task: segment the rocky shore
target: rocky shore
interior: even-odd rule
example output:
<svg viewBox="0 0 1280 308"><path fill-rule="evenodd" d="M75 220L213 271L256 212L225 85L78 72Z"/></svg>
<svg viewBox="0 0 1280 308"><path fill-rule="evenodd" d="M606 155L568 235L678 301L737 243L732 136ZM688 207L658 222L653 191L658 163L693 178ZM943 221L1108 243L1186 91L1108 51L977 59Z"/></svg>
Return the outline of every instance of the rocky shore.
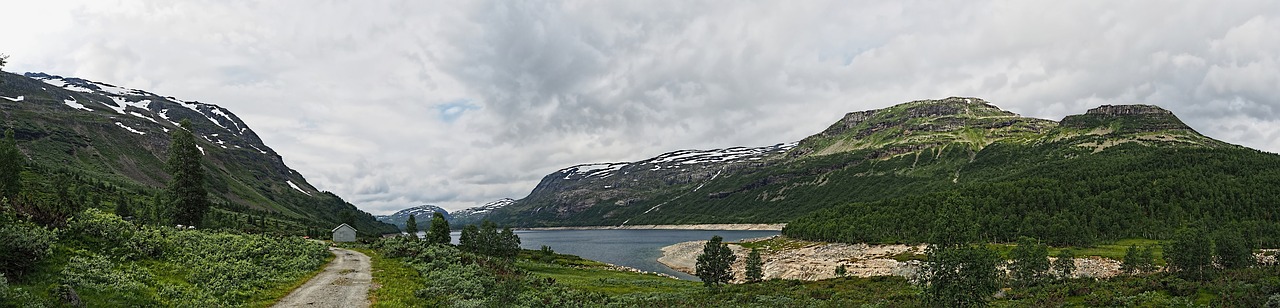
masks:
<svg viewBox="0 0 1280 308"><path fill-rule="evenodd" d="M789 244L777 249L762 249L764 279L822 280L836 277L836 268L842 265L846 267L846 275L860 277L883 276L898 276L913 278L918 273L921 262L916 259L925 252L926 245L876 245L812 242L784 239ZM678 271L695 275L696 259L707 241L690 241L662 247L663 255L657 261ZM1074 277L1108 278L1120 274L1120 261L1098 257L1084 257L1074 259L1077 269ZM750 250L732 243L728 246L738 258L732 268L735 273L735 283L743 282L745 275L745 259Z"/></svg>

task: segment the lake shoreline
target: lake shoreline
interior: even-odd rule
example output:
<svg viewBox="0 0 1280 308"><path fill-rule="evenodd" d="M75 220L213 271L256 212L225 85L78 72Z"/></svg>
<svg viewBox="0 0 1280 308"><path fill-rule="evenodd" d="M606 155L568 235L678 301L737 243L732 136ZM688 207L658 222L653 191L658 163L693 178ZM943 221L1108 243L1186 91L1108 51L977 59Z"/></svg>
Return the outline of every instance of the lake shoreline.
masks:
<svg viewBox="0 0 1280 308"><path fill-rule="evenodd" d="M611 226L579 226L557 227L515 228L512 230L544 231L565 230L701 230L714 231L718 230L741 231L781 231L786 225L784 222L779 224L700 224L678 225L633 225Z"/></svg>

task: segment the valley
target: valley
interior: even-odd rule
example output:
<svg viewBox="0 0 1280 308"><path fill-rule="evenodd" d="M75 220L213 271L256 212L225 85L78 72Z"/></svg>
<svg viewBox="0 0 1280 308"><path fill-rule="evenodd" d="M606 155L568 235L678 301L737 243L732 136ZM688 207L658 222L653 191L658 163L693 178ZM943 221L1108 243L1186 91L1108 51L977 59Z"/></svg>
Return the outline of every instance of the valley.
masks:
<svg viewBox="0 0 1280 308"><path fill-rule="evenodd" d="M19 301L57 305L77 302L177 306L199 303L234 306L289 305L332 298L333 275L318 275L327 259L322 243L299 237L327 237L329 226L346 223L359 231L359 243L331 243L368 254L374 286L355 284L343 290L369 291L367 305L399 307L452 303L496 304L514 296L544 302L565 298L574 305L763 305L921 305L937 267L951 254L968 254L962 262L989 261L991 272L962 276L1003 287L988 301L1013 306L1044 302L1063 304L1262 303L1276 286L1264 282L1255 290L1241 286L1270 277L1280 240L1280 220L1272 214L1280 193L1280 156L1204 137L1163 108L1147 105L1102 106L1056 121L1022 117L977 98L956 97L908 102L882 109L851 112L823 131L796 142L757 147L675 151L635 162L578 164L549 174L523 199L502 199L454 212L424 204L379 217L364 212L330 192L314 189L227 109L92 81L37 73L6 76L0 92L14 137L10 143L21 188L13 199L5 199L1 233L28 240L10 245L2 288L4 304ZM198 165L206 174L208 212L195 224L172 226L176 208L172 152L175 129L192 134ZM436 212L453 228L515 236L515 242L482 236L488 245L512 246L499 254L464 242L456 231L448 244L392 235L413 221L418 230L428 230ZM695 285L709 236L729 235L726 293ZM1020 280L1026 248L1055 264ZM761 251L760 282L749 277L752 248ZM1215 261L1190 270L1183 255L1196 253ZM1175 281L1162 288L1133 288L1154 281ZM365 297L357 292L343 300L363 306ZM1202 292L1249 295L1190 298ZM1105 288L1112 293L1076 294L1079 289ZM112 285L126 285L126 292L110 293ZM1213 247L1200 253L1185 247Z"/></svg>

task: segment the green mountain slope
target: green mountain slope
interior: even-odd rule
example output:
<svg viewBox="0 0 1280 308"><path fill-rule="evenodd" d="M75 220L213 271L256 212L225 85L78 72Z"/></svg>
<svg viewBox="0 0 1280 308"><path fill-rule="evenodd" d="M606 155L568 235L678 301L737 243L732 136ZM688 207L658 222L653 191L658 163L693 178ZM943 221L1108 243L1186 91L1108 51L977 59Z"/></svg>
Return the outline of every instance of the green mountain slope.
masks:
<svg viewBox="0 0 1280 308"><path fill-rule="evenodd" d="M1086 242L1124 236L1160 237L1183 223L1209 221L1255 225L1253 233L1266 233L1279 218L1264 213L1275 212L1280 196L1269 193L1280 175L1269 171L1280 162L1280 156L1224 143L1197 133L1166 110L1144 105L1103 106L1058 122L1017 116L976 98L952 98L904 103L884 109L850 113L824 131L803 140L785 152L770 152L750 160L686 164L674 171L651 170L652 160L614 164L609 176L577 176L568 169L547 176L528 197L491 214L489 218L510 224L537 225L599 225L694 223L758 223L791 222L787 232L802 237L840 240L915 241L911 228L884 229L872 236L846 230L875 222L883 224L919 223L932 216L927 213L950 195L964 200L986 194L975 210L1003 218L990 222L1010 225L1011 217L1035 217L1012 228L983 225L991 237L1002 240L1013 234L1032 234L1062 242ZM1091 226L1089 235L1050 235L1047 226L1055 220L1066 226ZM863 225L834 220L846 213L878 218L857 218ZM806 225L823 226L804 231ZM913 211L894 212L899 207Z"/></svg>
<svg viewBox="0 0 1280 308"><path fill-rule="evenodd" d="M120 204L139 209L145 208L169 179L165 166L170 131L182 120L190 120L205 158L208 189L215 204L209 218L215 226L253 231L258 230L297 234L322 234L342 222L354 223L361 232L370 235L397 231L394 226L381 223L333 194L313 188L302 175L286 166L280 157L261 141L251 129L230 111L216 105L185 101L138 90L126 89L99 82L35 73L20 75L0 72L0 101L2 126L14 129L19 148L31 166L24 176L36 198L58 198L59 190L70 190L75 207L97 206L110 207Z"/></svg>

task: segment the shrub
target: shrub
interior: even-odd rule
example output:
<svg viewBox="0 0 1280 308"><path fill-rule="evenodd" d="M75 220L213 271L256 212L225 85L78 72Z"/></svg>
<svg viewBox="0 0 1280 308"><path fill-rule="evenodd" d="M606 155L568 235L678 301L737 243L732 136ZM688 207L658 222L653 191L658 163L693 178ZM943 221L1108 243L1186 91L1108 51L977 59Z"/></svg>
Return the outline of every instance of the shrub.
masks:
<svg viewBox="0 0 1280 308"><path fill-rule="evenodd" d="M68 221L68 227L72 234L77 234L78 238L88 243L98 245L102 247L118 247L125 246L133 237L135 230L133 225L114 214L104 212L94 208L89 208Z"/></svg>
<svg viewBox="0 0 1280 308"><path fill-rule="evenodd" d="M23 274L29 272L32 266L52 253L52 248L57 239L56 233L45 228L24 222L11 222L0 226L0 249L0 273L10 277L21 278Z"/></svg>

